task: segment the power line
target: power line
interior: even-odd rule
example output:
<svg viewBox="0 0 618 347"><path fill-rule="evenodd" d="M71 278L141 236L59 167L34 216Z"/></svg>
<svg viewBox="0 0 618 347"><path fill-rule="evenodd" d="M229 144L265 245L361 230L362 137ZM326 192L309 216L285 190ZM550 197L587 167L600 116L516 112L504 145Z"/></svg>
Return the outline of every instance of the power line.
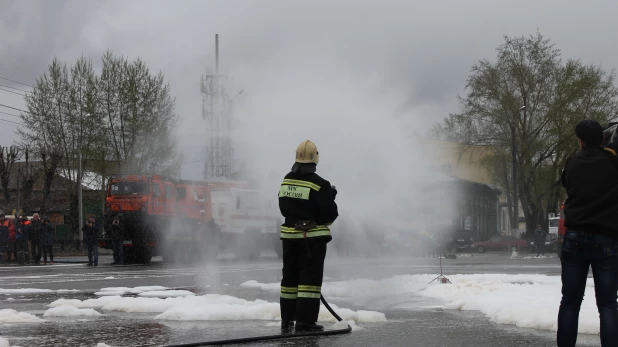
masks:
<svg viewBox="0 0 618 347"><path fill-rule="evenodd" d="M27 96L24 94L20 93L6 89L0 87L0 90L11 93L22 96Z"/></svg>
<svg viewBox="0 0 618 347"><path fill-rule="evenodd" d="M5 112L0 111L0 114L3 114L11 116L18 118L22 118L20 116Z"/></svg>
<svg viewBox="0 0 618 347"><path fill-rule="evenodd" d="M11 123L17 125L24 125L21 123L12 121L0 118L0 121L5 121L3 122Z"/></svg>
<svg viewBox="0 0 618 347"><path fill-rule="evenodd" d="M30 91L14 87L8 86L9 85L0 84L0 87L2 87L16 90L21 91L25 93L31 92Z"/></svg>
<svg viewBox="0 0 618 347"><path fill-rule="evenodd" d="M35 114L34 113L27 111L17 108L13 107L3 104L0 103L0 106L15 110L17 111L24 112L31 114Z"/></svg>
<svg viewBox="0 0 618 347"><path fill-rule="evenodd" d="M5 80L22 85L27 86L33 88L34 88L34 86L20 82L10 79L0 76L0 79Z"/></svg>

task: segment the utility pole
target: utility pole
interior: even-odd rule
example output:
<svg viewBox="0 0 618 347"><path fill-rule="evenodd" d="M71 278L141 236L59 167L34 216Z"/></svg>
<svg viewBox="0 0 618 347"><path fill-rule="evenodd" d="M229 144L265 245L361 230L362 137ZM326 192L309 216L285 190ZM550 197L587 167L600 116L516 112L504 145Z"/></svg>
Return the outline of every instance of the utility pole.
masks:
<svg viewBox="0 0 618 347"><path fill-rule="evenodd" d="M18 169L17 186L17 212L20 212L21 196L21 188L22 174L22 170L21 165Z"/></svg>
<svg viewBox="0 0 618 347"><path fill-rule="evenodd" d="M78 225L79 231L79 245L83 239L83 234L82 230L83 224L83 212L82 189L82 161L81 138L81 134L78 143L78 171L77 175L78 189L78 217L79 221Z"/></svg>
<svg viewBox="0 0 618 347"><path fill-rule="evenodd" d="M515 230L519 231L519 206L518 191L517 168L517 142L516 137L517 118L513 120L511 128L512 146L511 144L512 152L512 175L513 197L513 207L514 225L511 225L512 232L512 236L518 237L520 235L515 235L514 229ZM524 111L526 107L525 105L520 108L518 112Z"/></svg>

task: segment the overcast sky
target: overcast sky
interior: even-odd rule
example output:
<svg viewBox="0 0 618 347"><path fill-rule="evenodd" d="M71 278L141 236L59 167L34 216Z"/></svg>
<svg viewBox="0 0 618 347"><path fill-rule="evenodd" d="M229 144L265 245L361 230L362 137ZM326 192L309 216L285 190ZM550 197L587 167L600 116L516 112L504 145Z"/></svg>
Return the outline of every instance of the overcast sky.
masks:
<svg viewBox="0 0 618 347"><path fill-rule="evenodd" d="M188 1L127 0L123 1L0 0L0 76L29 84L44 71L55 55L71 64L83 53L99 66L101 53L107 48L131 58L142 57L154 71L163 71L177 99L177 112L181 118L179 132L181 147L187 161L202 160L205 124L201 119L200 78L206 67L214 65L214 33L221 35L221 72L234 76L237 89L246 91L239 99L239 122L246 127L237 133L243 145L238 154L256 158L258 164L275 166L277 175L286 173L296 145L306 137L314 138L327 165L333 165L333 157L372 162L381 156L392 155L395 159L389 164L395 169L405 152L391 150L393 146L405 146L405 138L414 129L421 132L457 109L456 97L464 94L464 83L471 66L480 59L495 59L495 49L503 40L503 36L533 35L538 30L561 49L565 58L577 58L612 69L618 64L618 1L446 1L371 1L359 0L337 1L247 1ZM10 145L15 138L13 123L0 122L0 145ZM0 103L24 109L22 97L0 90ZM196 178L204 163L188 163L183 168L183 176ZM376 148L372 155L353 154L364 142ZM1 84L22 88L28 88L0 79ZM0 114L0 118L15 121L14 117ZM0 112L18 113L0 106Z"/></svg>

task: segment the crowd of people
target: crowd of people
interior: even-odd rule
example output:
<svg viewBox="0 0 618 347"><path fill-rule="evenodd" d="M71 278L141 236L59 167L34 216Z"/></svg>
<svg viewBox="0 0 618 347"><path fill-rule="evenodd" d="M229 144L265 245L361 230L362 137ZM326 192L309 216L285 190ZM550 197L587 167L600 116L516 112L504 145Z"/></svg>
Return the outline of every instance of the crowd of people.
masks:
<svg viewBox="0 0 618 347"><path fill-rule="evenodd" d="M5 262L9 263L14 262L20 264L26 264L31 262L40 266L43 257L43 266L47 264L48 255L49 255L50 265L54 263L53 247L54 235L54 228L50 221L49 217L45 216L41 219L38 213L34 214L31 220L26 217L16 213L12 219L6 217L3 211L0 211L0 263Z"/></svg>
<svg viewBox="0 0 618 347"><path fill-rule="evenodd" d="M15 263L21 265L31 264L40 265L43 259L42 265L47 265L49 255L49 264L54 264L54 255L53 250L55 235L55 229L48 216L44 216L41 220L39 213L34 213L31 219L26 216L21 216L18 211L13 218L7 218L4 211L0 211L0 263ZM89 217L82 229L84 242L88 256L88 266L98 266L98 252L99 230L94 217ZM109 235L112 241L114 252L112 265L124 265L123 247L122 243L123 235L123 226L120 222L122 216L116 216L112 223Z"/></svg>

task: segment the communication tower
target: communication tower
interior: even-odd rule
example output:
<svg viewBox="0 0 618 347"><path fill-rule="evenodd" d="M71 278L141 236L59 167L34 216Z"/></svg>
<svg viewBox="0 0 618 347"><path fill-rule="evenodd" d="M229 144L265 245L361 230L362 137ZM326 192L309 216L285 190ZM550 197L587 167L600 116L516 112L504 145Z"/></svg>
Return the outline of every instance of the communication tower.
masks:
<svg viewBox="0 0 618 347"><path fill-rule="evenodd" d="M230 81L228 76L219 74L219 39L218 34L215 34L215 70L213 74L212 68L207 68L205 74L201 79L202 109L202 115L206 122L207 134L205 155L204 178L209 181L218 180L227 180L231 178L232 172L232 163L233 149L230 136L232 116L232 102L229 95L229 87Z"/></svg>

